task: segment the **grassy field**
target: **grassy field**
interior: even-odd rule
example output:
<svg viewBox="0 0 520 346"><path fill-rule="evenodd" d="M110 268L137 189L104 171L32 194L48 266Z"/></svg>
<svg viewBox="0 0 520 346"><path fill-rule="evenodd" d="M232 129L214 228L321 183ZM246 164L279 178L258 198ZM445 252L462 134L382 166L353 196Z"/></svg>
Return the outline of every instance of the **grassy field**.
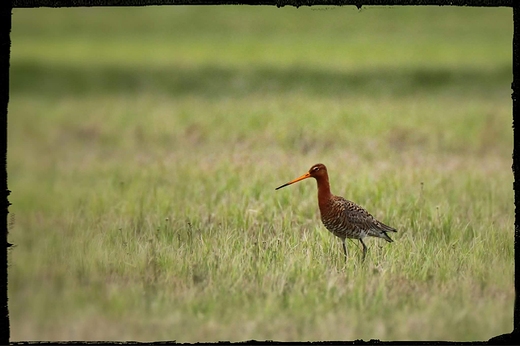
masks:
<svg viewBox="0 0 520 346"><path fill-rule="evenodd" d="M83 8L79 9L15 9L13 17L8 152L8 167L12 222L8 240L16 245L9 254L9 303L12 340L176 340L180 342L262 340L483 340L512 330L514 289L511 93L512 9L429 7L383 8L292 8L224 6L214 7ZM320 224L314 181L305 181L276 192L274 188L302 174L317 161L328 165L332 192L359 203L384 222L398 229L392 244L369 238L367 261L361 264L359 242L348 242L350 258L345 263L340 242Z"/></svg>

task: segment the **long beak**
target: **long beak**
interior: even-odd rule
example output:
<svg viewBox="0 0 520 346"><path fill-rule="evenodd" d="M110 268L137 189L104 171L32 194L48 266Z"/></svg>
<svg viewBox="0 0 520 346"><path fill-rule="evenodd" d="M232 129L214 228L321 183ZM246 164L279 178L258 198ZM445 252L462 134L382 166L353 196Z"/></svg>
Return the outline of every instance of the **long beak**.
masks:
<svg viewBox="0 0 520 346"><path fill-rule="evenodd" d="M280 186L275 189L276 190L280 189L284 187L292 184L305 179L308 178L312 177L311 176L309 172L308 172L303 175L287 183Z"/></svg>

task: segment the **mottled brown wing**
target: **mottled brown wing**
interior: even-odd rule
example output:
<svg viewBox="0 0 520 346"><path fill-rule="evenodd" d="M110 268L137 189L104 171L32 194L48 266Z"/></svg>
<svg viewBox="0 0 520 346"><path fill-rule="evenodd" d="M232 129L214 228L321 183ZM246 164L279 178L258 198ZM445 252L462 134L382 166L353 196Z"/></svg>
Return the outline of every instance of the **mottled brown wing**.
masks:
<svg viewBox="0 0 520 346"><path fill-rule="evenodd" d="M386 236L385 232L396 232L395 229L384 224L376 219L366 210L353 202L338 196L335 196L335 203L341 206L340 209L342 210L344 218L351 228L357 228L365 232L370 236L381 237L387 240L391 239Z"/></svg>

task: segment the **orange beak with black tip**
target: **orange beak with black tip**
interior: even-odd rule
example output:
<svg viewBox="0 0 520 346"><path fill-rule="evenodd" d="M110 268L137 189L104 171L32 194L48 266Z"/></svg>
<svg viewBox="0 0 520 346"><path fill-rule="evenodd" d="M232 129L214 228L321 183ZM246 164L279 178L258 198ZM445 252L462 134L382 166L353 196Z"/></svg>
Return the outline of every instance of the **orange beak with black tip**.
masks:
<svg viewBox="0 0 520 346"><path fill-rule="evenodd" d="M291 181L276 188L275 190L277 190L289 185L290 185L297 182L311 177L311 174L308 172L303 175Z"/></svg>

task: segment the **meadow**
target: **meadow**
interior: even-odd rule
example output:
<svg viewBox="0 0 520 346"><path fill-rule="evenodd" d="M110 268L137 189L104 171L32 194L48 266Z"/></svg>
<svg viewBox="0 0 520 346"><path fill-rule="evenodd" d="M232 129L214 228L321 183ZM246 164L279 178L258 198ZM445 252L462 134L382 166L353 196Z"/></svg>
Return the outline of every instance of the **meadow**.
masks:
<svg viewBox="0 0 520 346"><path fill-rule="evenodd" d="M14 9L13 16L7 161L11 219L8 286L11 340L175 340L179 342L265 340L300 341L372 339L391 340L483 340L512 331L514 292L514 216L512 164L511 89L512 9L504 8L412 7L336 7L290 8L232 6L180 7L112 8ZM348 241L349 261L342 256L341 242L324 228L319 218L315 182L307 180L275 192L274 188L300 175L320 161L328 166L332 192L362 205L383 222L398 229L391 244L378 239L367 239L368 255L362 264L359 242Z"/></svg>

